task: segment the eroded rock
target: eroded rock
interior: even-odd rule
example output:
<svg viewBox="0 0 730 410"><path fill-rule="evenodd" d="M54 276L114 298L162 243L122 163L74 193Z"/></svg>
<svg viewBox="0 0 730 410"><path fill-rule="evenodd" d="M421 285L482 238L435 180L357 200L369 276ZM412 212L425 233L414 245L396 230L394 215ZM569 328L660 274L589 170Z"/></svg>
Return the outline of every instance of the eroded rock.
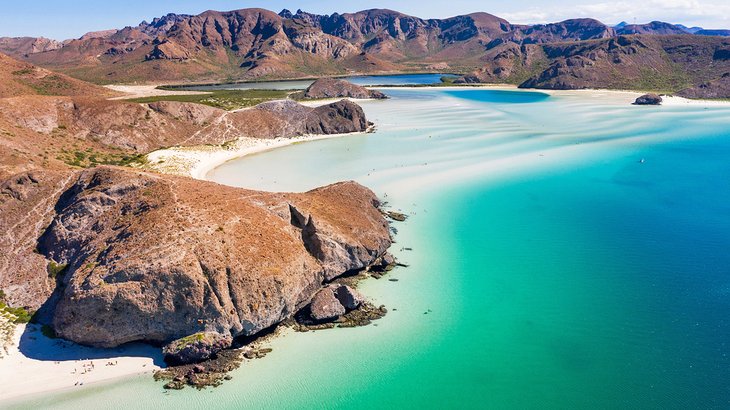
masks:
<svg viewBox="0 0 730 410"><path fill-rule="evenodd" d="M662 97L656 94L650 93L638 97L634 103L634 105L660 105L662 102Z"/></svg>
<svg viewBox="0 0 730 410"><path fill-rule="evenodd" d="M231 346L233 340L230 336L221 334L214 332L200 332L174 341L170 343L163 348L164 359L167 364L175 366L202 362L216 356L218 352Z"/></svg>

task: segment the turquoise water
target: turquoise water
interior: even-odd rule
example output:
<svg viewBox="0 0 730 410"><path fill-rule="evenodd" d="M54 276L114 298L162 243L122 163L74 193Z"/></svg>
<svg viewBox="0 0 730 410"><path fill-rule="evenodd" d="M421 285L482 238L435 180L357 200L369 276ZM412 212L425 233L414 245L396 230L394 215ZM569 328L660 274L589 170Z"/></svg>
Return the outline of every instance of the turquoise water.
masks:
<svg viewBox="0 0 730 410"><path fill-rule="evenodd" d="M394 252L411 267L393 272L397 282L371 280L364 282L361 291L392 310L377 326L288 335L272 342L273 353L263 360L248 362L233 374L233 380L214 390L166 393L147 376L17 403L20 408L324 408L730 408L730 252L730 108L693 106L673 107L634 107L618 97L568 93L553 95L515 91L392 89L392 100L362 103L370 119L378 125L377 133L301 144L233 161L208 175L220 183L274 190L301 190L343 179L354 179L370 186L393 207L412 214L407 222L399 224Z"/></svg>
<svg viewBox="0 0 730 410"><path fill-rule="evenodd" d="M402 74L398 75L376 76L357 76L345 77L345 79L355 84L364 86L385 85L425 85L441 83L441 77L455 77L454 75L446 74ZM196 90L204 90L227 89L231 90L240 89L305 89L315 81L313 80L293 80L289 81L276 81L245 83L224 84L209 86L201 86L185 87L185 89Z"/></svg>

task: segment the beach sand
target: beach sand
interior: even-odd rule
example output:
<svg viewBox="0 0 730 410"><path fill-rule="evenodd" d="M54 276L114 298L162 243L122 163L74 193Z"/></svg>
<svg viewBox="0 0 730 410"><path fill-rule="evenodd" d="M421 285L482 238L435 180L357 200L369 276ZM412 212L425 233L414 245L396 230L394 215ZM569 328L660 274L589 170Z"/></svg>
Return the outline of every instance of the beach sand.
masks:
<svg viewBox="0 0 730 410"><path fill-rule="evenodd" d="M213 145L186 147L176 147L155 151L147 155L147 163L143 168L158 172L175 175L188 176L196 179L205 180L208 173L215 168L228 161L249 155L263 152L277 148L299 143L362 134L360 133L351 133L349 134L340 134L301 136L289 138L262 139L242 137L224 146L217 146Z"/></svg>
<svg viewBox="0 0 730 410"><path fill-rule="evenodd" d="M192 91L173 91L158 89L158 85L108 85L104 87L126 94L121 96L110 98L110 100L121 100L143 98L157 96L184 95L190 95L211 94L206 92Z"/></svg>
<svg viewBox="0 0 730 410"><path fill-rule="evenodd" d="M0 399L7 400L49 391L79 388L85 385L143 373L150 373L164 366L160 349L152 346L139 343L112 349L101 349L85 347L60 339L51 339L42 334L40 325L29 324L17 326L13 340L0 360Z"/></svg>

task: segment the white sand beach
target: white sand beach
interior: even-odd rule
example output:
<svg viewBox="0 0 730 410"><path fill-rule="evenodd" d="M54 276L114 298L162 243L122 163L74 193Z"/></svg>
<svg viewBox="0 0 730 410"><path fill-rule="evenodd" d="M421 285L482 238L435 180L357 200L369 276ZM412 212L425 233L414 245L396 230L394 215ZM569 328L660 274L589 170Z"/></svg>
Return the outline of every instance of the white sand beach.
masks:
<svg viewBox="0 0 730 410"><path fill-rule="evenodd" d="M218 166L231 160L258 153L298 143L355 135L362 133L351 133L349 134L314 135L287 138L263 139L242 137L224 146L215 146L211 145L187 147L176 147L155 151L147 155L147 163L144 168L158 172L175 175L188 176L197 179L204 180L209 172Z"/></svg>
<svg viewBox="0 0 730 410"><path fill-rule="evenodd" d="M38 393L77 388L91 384L132 375L152 372L163 367L162 355L159 348L142 344L134 344L112 349L100 349L85 347L60 339L52 339L43 335L40 325L29 324L16 326L13 343L9 345L0 360L0 402Z"/></svg>
<svg viewBox="0 0 730 410"><path fill-rule="evenodd" d="M125 95L110 98L110 100L122 100L160 96L183 95L191 95L210 94L206 92L194 91L174 91L158 89L158 85L107 85L105 87L118 92L124 93Z"/></svg>

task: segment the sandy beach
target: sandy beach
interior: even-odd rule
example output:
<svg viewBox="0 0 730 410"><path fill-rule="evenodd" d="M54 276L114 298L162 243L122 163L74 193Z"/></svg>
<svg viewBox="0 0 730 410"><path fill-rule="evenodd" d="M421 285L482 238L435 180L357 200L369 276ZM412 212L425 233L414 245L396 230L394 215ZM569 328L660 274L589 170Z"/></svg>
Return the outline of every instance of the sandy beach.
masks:
<svg viewBox="0 0 730 410"><path fill-rule="evenodd" d="M162 173L185 176L189 176L196 179L205 180L208 173L220 165L231 160L258 153L298 143L355 135L360 133L340 134L305 136L301 136L289 138L262 139L242 137L224 146L209 146L177 147L155 151L147 155L147 163L144 168Z"/></svg>
<svg viewBox="0 0 730 410"><path fill-rule="evenodd" d="M149 345L133 344L113 349L100 349L85 347L60 339L52 339L43 335L40 325L29 324L17 326L13 340L0 360L0 399L7 400L39 393L65 389L72 389L95 383L132 375L152 372L164 366L160 349Z"/></svg>
<svg viewBox="0 0 730 410"><path fill-rule="evenodd" d="M105 87L118 92L124 93L124 95L116 97L110 98L110 100L123 100L159 96L182 95L193 95L208 94L210 93L195 91L173 91L158 89L158 85L107 85Z"/></svg>

